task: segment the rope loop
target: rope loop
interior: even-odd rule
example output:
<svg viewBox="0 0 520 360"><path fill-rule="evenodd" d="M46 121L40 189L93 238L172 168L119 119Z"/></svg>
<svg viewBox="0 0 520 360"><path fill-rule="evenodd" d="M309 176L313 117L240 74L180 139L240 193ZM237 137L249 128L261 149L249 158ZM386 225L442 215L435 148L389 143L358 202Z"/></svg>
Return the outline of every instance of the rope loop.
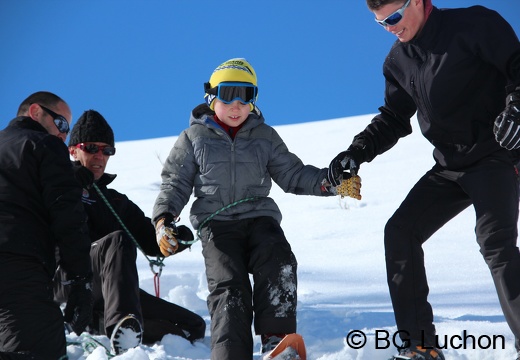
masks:
<svg viewBox="0 0 520 360"><path fill-rule="evenodd" d="M157 260L149 260L149 265L151 270L153 274L159 277L161 277L160 276L162 272L162 268L165 266L163 262L164 257L157 257ZM155 272L155 267L158 267L158 270L156 271Z"/></svg>

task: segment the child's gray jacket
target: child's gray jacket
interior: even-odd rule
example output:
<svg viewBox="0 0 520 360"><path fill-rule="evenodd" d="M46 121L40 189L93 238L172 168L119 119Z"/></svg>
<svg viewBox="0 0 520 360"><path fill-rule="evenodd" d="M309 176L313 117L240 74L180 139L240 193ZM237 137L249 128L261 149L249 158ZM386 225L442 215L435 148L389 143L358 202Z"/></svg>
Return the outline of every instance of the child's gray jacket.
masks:
<svg viewBox="0 0 520 360"><path fill-rule="evenodd" d="M326 178L327 168L319 169L311 165L304 165L296 155L290 152L282 139L272 127L266 124L258 108L251 113L233 140L214 120L214 113L204 104L195 108L192 113L189 127L180 134L164 165L160 190L154 206L152 218L155 223L165 212L178 216L189 200L193 189L196 198L191 208L190 221L195 230L208 218L225 207L233 205L214 216L214 220L233 220L264 216L270 216L281 222L282 215L274 200L268 197L272 184L271 178L284 192L302 195L329 196L333 194L321 190L321 182Z"/></svg>

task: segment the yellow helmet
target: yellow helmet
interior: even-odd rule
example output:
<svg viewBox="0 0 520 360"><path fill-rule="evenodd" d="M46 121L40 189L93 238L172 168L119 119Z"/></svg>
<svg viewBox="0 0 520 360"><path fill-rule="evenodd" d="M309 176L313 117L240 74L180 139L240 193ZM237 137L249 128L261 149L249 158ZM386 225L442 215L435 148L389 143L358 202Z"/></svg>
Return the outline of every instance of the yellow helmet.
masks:
<svg viewBox="0 0 520 360"><path fill-rule="evenodd" d="M205 83L205 91L208 89L213 89L223 82L239 82L248 83L257 86L257 79L256 74L252 66L243 58L234 58L229 60L228 60L218 66L213 72L208 83ZM205 100L209 107L214 111L214 102L216 95L205 93ZM250 105L252 111L254 106L254 100Z"/></svg>

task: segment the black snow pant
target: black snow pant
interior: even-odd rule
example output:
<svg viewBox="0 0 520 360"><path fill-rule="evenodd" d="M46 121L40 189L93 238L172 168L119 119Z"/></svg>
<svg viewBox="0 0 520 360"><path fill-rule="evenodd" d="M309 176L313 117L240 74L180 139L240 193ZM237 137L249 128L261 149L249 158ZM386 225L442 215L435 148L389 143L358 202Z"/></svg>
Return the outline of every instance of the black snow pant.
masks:
<svg viewBox="0 0 520 360"><path fill-rule="evenodd" d="M150 344L160 341L165 334L173 334L181 336L191 341L205 337L205 322L200 316L188 310L159 298L153 296L140 289L136 261L137 254L135 245L124 231L116 231L92 243L90 254L93 272L93 302L94 312L93 321L90 327L93 333L110 336L116 324L126 315L133 314L137 317L143 326L143 343ZM67 296L67 288L58 283L61 276L56 276L55 287L55 298L61 302L66 302Z"/></svg>
<svg viewBox="0 0 520 360"><path fill-rule="evenodd" d="M129 314L135 315L142 325L142 317L139 293L139 283L136 265L136 248L132 241L123 231L116 231L92 243L90 253L93 275L92 285L93 307L95 314L103 314L104 332L109 338L114 327L122 318ZM60 302L66 302L69 288L61 285L61 281L64 276L60 269L55 276L55 299Z"/></svg>
<svg viewBox="0 0 520 360"><path fill-rule="evenodd" d="M254 315L254 326L256 334L275 333L296 333L297 275L297 262L289 244L278 222L269 216L233 221L212 221L202 229L202 240L209 294L207 301L211 320L211 360L245 360L253 358L253 342L251 330ZM252 274L253 286L252 290L249 274Z"/></svg>
<svg viewBox="0 0 520 360"><path fill-rule="evenodd" d="M169 334L177 335L185 338L191 342L204 338L205 334L206 324L202 317L182 307L152 295L140 289L140 298L142 309L142 313L144 320L144 326L143 343L150 344L161 341L164 335Z"/></svg>
<svg viewBox="0 0 520 360"><path fill-rule="evenodd" d="M502 309L507 322L516 338L520 338L520 254L516 244L519 200L519 186L517 170L507 156L496 153L461 171L450 171L436 165L420 179L388 222L385 228L385 243L387 278L397 326L403 341L407 340L424 345L435 346L435 331L432 308L427 299L429 291L425 270L422 244L451 219L472 204L476 214L476 239L480 247L480 251L490 270Z"/></svg>
<svg viewBox="0 0 520 360"><path fill-rule="evenodd" d="M0 254L0 360L33 360L66 359L66 341L63 315L58 304L53 301L53 292L51 275L46 271L41 263L34 259L11 254Z"/></svg>

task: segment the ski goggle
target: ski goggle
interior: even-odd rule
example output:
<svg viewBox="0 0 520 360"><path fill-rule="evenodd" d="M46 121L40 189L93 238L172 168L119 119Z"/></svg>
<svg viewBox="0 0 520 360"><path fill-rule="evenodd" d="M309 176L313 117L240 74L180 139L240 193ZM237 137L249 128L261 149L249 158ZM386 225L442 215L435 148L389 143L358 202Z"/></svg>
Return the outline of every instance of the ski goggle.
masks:
<svg viewBox="0 0 520 360"><path fill-rule="evenodd" d="M60 133L68 134L70 130L69 124L65 117L56 113L49 109L39 104L36 105L38 105L49 115L53 118L54 123Z"/></svg>
<svg viewBox="0 0 520 360"><path fill-rule="evenodd" d="M211 95L215 95L219 100L227 104L229 104L237 100L244 104L254 103L258 92L258 88L254 85L249 83L237 82L222 82L217 86L211 89L209 83L205 83L205 92Z"/></svg>
<svg viewBox="0 0 520 360"><path fill-rule="evenodd" d="M375 19L375 21L379 24L384 27L390 26L394 26L395 25L401 21L403 17L403 13L410 3L411 0L407 0L405 4L399 9L384 19L383 20L379 20Z"/></svg>
<svg viewBox="0 0 520 360"><path fill-rule="evenodd" d="M117 148L106 145L102 146L94 144L90 144L80 143L75 146L75 147L81 149L81 150L90 154L97 154L100 150L104 156L105 155L110 156L115 155L116 151L116 149Z"/></svg>

